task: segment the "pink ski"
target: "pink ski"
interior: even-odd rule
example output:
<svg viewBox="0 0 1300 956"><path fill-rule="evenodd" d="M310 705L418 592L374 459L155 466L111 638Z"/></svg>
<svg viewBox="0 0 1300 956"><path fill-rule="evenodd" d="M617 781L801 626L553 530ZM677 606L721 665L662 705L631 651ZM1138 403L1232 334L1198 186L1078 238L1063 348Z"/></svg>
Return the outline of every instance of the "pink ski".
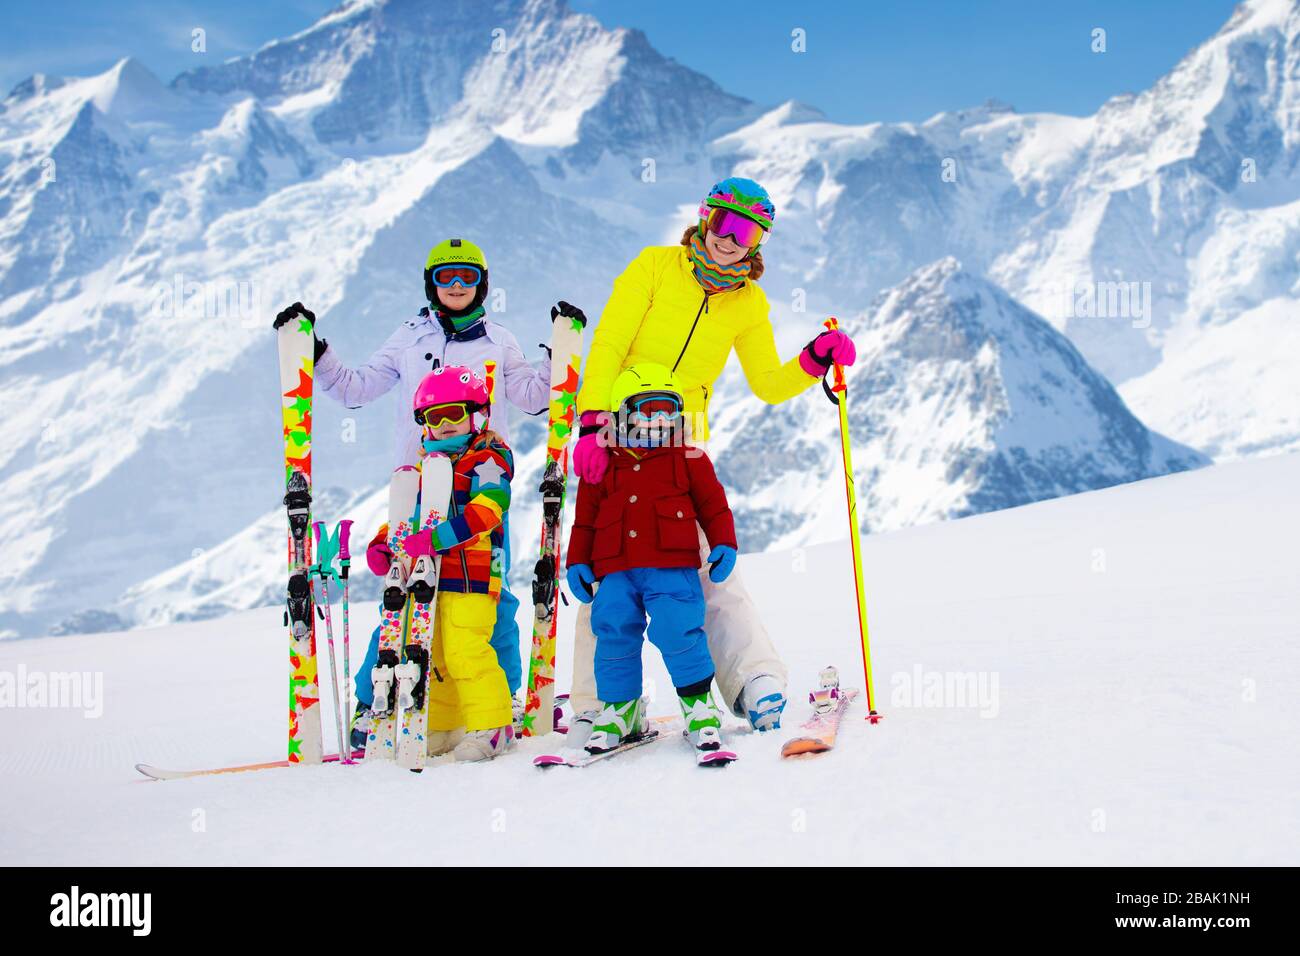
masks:
<svg viewBox="0 0 1300 956"><path fill-rule="evenodd" d="M172 780L200 776L251 771L266 769L287 767L293 765L288 759L261 763L228 767L196 770L168 770L141 763L134 766L136 770L151 780ZM340 762L339 754L324 754L320 762L327 764ZM351 754L351 759L358 760L364 756L364 751L358 750Z"/></svg>
<svg viewBox="0 0 1300 956"><path fill-rule="evenodd" d="M834 747L838 729L842 716L859 692L852 689L842 689L838 687L838 674L833 667L828 667L822 673L821 687L809 695L815 712L812 718L801 725L799 735L785 742L781 751L782 757L816 754L828 751Z"/></svg>

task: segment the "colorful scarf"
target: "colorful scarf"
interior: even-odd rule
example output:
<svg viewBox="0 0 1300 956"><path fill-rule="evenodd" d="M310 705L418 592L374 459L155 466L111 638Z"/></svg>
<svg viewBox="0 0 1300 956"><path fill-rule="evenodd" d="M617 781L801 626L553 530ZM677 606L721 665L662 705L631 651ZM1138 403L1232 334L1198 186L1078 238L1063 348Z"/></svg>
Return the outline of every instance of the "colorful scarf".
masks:
<svg viewBox="0 0 1300 956"><path fill-rule="evenodd" d="M464 450L475 436L472 432L443 439L424 438L422 442L423 449L425 454L439 453L448 455L453 457Z"/></svg>
<svg viewBox="0 0 1300 956"><path fill-rule="evenodd" d="M694 266L694 276L706 293L711 294L726 291L743 283L751 271L752 263L746 258L731 266L722 266L710 258L698 231L691 236L688 252Z"/></svg>
<svg viewBox="0 0 1300 956"><path fill-rule="evenodd" d="M462 316L451 315L441 309L435 310L435 316L444 327L449 323L455 331L460 332L467 329L485 316L485 309L481 305Z"/></svg>

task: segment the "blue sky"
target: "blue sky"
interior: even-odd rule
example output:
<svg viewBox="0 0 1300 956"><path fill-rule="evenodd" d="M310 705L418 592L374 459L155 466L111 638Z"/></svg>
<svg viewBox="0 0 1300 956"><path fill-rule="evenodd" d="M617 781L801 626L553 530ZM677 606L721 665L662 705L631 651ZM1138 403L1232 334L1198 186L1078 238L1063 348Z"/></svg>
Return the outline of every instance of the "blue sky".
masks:
<svg viewBox="0 0 1300 956"><path fill-rule="evenodd" d="M793 98L815 105L837 121L921 120L941 110L973 105L994 97L1020 110L1088 114L1112 95L1145 88L1226 21L1233 8L1231 0L917 0L791 3L787 0L751 0L731 10L693 0L569 0L573 8L594 15L607 25L641 27L659 51L712 77L726 90L769 105ZM166 81L195 63L189 48L191 28L202 25L207 30L208 56L218 60L248 52L268 41L298 31L336 4L335 0L246 0L146 2L142 0L48 0L44 5L0 0L0 86L5 91L34 71L77 76L99 72L126 54L135 56ZM1094 55L1089 48L1094 27L1107 30L1107 53ZM791 52L791 30L806 30L807 53Z"/></svg>

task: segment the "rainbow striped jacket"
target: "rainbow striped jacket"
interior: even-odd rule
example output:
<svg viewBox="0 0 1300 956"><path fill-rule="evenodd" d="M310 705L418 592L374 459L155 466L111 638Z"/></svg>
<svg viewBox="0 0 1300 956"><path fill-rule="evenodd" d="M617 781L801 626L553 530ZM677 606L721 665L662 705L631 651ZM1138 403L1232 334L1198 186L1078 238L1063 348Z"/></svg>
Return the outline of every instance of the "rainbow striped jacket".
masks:
<svg viewBox="0 0 1300 956"><path fill-rule="evenodd" d="M513 475L513 455L508 446L493 432L478 435L453 462L453 493L448 518L432 526L432 546L442 555L439 589L450 592L500 594L504 564L503 517L510 505L510 482Z"/></svg>

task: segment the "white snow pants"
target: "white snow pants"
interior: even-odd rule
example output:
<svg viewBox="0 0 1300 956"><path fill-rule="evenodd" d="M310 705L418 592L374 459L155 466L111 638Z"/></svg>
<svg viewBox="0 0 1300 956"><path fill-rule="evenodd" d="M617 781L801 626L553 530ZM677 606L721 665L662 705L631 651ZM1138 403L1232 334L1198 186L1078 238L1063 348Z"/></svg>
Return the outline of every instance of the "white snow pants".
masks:
<svg viewBox="0 0 1300 956"><path fill-rule="evenodd" d="M722 704L738 716L746 716L738 706L739 698L746 683L753 678L764 674L775 676L784 685L788 678L788 672L759 616L756 606L735 569L726 581L717 584L708 579L709 564L705 560L710 549L701 529L701 581L706 604L705 628L708 646L714 663L717 683L722 696ZM580 605L576 619L570 699L574 713L596 708L598 704L594 671L595 640L591 627L591 604Z"/></svg>

